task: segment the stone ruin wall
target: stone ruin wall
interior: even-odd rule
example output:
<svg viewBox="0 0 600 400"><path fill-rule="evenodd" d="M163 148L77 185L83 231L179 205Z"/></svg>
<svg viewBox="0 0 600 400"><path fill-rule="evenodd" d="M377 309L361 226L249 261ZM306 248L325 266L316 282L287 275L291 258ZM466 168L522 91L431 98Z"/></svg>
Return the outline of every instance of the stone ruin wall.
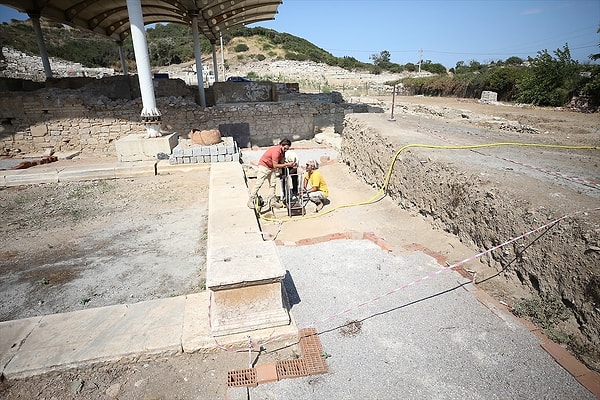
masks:
<svg viewBox="0 0 600 400"><path fill-rule="evenodd" d="M462 170L457 166L434 162L416 152L407 151L401 154L394 166L386 192L402 208L418 213L429 219L434 226L458 236L474 249L489 249L538 225L540 221L551 221L560 216L552 214L551 208L536 209L524 204L525 200L498 189L493 182L486 181L475 171ZM597 228L597 221L582 215L561 221L558 227L548 232L534 247L515 259L522 249L523 241L518 241L483 257L479 260L501 271L503 266L510 265L498 279L505 279L518 287L526 286L533 292L556 295L567 305L580 325L581 331L588 340L584 345L595 347L600 339L600 315L588 298L595 285L586 272L597 255L584 251L600 241L600 232ZM376 131L350 115L345 118L340 159L361 179L371 186L379 188L383 182L393 155L398 150L395 145ZM564 268L568 265L569 274L564 274ZM570 280L574 276L579 279Z"/></svg>
<svg viewBox="0 0 600 400"><path fill-rule="evenodd" d="M84 88L67 89L72 86L76 86L77 80L49 82L49 87L30 91L8 90L0 84L0 152L5 154L42 153L50 148L55 152L76 152L96 156L115 157L115 141L132 133L144 133L145 129L140 120L142 104L138 88L132 85L130 90L123 82L124 77L96 80L90 84L83 78ZM330 102L301 100L297 101L227 104L204 108L196 104L193 93L174 80L160 80L160 84L155 84L157 105L162 115L162 130L166 133L176 132L185 138L192 127L200 129L221 129L224 136L233 136L242 148L250 145L269 146L285 137L295 140L311 139L318 130L326 125L333 126L335 131L341 132L344 115L343 106Z"/></svg>
<svg viewBox="0 0 600 400"><path fill-rule="evenodd" d="M46 79L41 57L24 53L8 47L2 47L0 54L0 77L25 79L36 82L42 82ZM90 68L84 67L79 63L68 62L63 60L51 57L49 61L52 69L53 76L57 78L66 77L88 77L99 78L107 76L113 76L116 72L111 68Z"/></svg>

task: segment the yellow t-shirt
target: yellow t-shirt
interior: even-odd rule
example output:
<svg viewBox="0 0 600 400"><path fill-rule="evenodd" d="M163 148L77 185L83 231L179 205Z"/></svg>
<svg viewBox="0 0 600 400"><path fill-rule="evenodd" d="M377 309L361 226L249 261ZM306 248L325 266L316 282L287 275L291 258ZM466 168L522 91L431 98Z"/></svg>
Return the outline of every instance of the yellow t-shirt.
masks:
<svg viewBox="0 0 600 400"><path fill-rule="evenodd" d="M328 197L328 189L327 185L323 176L319 170L312 170L314 171L310 174L306 171L304 178L308 180L308 184L311 187L315 187L324 194L325 197Z"/></svg>

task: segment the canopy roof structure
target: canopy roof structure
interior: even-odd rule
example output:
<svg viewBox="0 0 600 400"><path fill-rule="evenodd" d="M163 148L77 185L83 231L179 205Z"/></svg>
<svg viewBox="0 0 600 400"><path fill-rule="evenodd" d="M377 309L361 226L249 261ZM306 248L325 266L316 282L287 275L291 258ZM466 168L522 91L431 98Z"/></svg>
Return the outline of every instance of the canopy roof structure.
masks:
<svg viewBox="0 0 600 400"><path fill-rule="evenodd" d="M191 25L193 17L197 15L199 31L213 44L219 37L220 33L233 27L273 19L282 0L141 0L144 25L156 23L175 23ZM98 33L118 41L122 41L130 35L130 25L126 0L0 0L0 4L6 5L31 15L35 15L78 28Z"/></svg>

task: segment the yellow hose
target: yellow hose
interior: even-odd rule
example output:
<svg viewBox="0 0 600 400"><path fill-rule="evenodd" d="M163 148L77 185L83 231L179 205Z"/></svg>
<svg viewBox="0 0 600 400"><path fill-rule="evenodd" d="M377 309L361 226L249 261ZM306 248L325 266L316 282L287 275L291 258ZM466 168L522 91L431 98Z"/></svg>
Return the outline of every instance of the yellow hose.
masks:
<svg viewBox="0 0 600 400"><path fill-rule="evenodd" d="M322 212L303 216L299 218L270 218L258 212L260 219L271 222L289 222L320 217L339 209L370 204L381 199L389 182L395 163L400 153L410 148L425 148L434 149L457 150L465 150L494 147L507 146L534 147L559 149L582 150L600 150L599 146L579 146L557 145L530 143L508 142L500 142L498 143L472 145L442 145L420 144L408 144L398 149L393 155L382 185L374 196L365 201L339 205Z"/></svg>

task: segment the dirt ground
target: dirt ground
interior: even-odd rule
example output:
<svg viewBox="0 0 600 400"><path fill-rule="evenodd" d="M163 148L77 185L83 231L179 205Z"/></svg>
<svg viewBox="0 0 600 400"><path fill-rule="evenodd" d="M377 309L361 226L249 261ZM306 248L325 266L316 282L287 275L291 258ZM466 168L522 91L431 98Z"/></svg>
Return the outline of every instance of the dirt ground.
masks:
<svg viewBox="0 0 600 400"><path fill-rule="evenodd" d="M178 295L204 290L205 251L208 181L207 170L122 180L37 185L0 189L0 321ZM249 360L248 353L221 352L212 354L185 354L111 363L2 383L0 387L0 397L7 399L160 399L224 399L226 371L245 368ZM464 128L464 118L455 118L468 111L470 124L476 122L479 129L496 128L502 123L510 132L527 131L550 140L600 146L600 122L597 114L577 114L566 110L483 105L476 102L434 98L401 98L400 107L408 114L424 117L411 122L440 133ZM430 249L443 242L448 249L448 258L459 257L477 249L466 249L459 239L440 229L422 215L406 213L397 224L423 227L419 234L429 238ZM357 186L364 194L374 189L347 172L347 168L334 160L329 171L351 182L345 187L333 185L339 196L354 198ZM264 361L293 357L293 350L274 348L259 356ZM600 180L600 158L596 153L587 165L597 184ZM307 239L284 230L278 238L288 240ZM389 110L390 99L386 98L382 104L382 99L364 99ZM585 187L598 205L598 188ZM341 224L329 228L341 233L352 227Z"/></svg>

